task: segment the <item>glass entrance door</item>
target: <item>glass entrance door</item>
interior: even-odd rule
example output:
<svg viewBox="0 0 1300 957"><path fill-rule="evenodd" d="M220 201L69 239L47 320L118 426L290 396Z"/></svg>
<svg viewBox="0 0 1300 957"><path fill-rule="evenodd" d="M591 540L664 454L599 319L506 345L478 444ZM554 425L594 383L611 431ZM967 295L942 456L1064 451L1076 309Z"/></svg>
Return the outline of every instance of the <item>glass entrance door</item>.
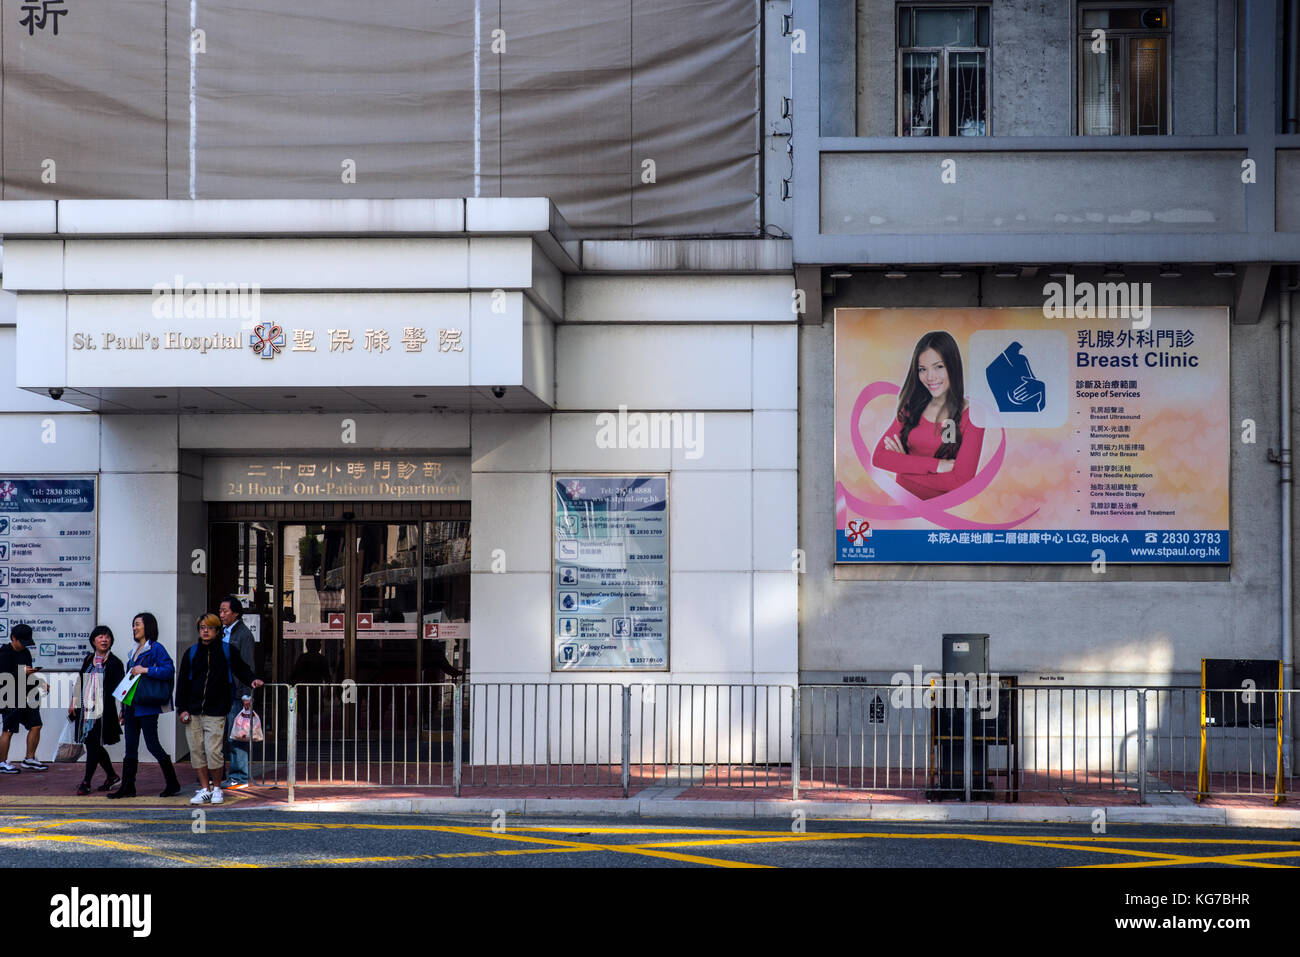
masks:
<svg viewBox="0 0 1300 957"><path fill-rule="evenodd" d="M469 672L470 523L467 510L448 510L450 517L385 520L362 518L282 520L215 517L208 528L213 564L209 582L211 608L227 592L242 596L246 618L258 639L256 671L266 679L283 684L408 684L449 682Z"/></svg>
<svg viewBox="0 0 1300 957"><path fill-rule="evenodd" d="M419 629L420 525L413 523L366 523L353 524L355 580L355 609L353 613L353 673L358 684L413 684L419 682Z"/></svg>
<svg viewBox="0 0 1300 957"><path fill-rule="evenodd" d="M341 681L348 673L347 661L349 629L348 574L349 540L347 523L285 524L282 528L282 600L280 610L279 681L291 684L327 684Z"/></svg>

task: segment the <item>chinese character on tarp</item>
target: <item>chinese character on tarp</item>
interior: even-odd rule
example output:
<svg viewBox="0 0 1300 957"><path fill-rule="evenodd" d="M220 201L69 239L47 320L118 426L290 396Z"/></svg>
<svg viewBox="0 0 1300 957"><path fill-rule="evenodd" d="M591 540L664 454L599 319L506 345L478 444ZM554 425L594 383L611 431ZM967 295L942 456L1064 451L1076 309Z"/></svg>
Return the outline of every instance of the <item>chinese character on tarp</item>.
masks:
<svg viewBox="0 0 1300 957"><path fill-rule="evenodd" d="M58 18L69 12L64 8L66 0L41 0L41 2L32 2L28 1L21 5L20 9L25 15L19 19L19 25L27 27L30 37L37 30L45 30L48 21L52 20L51 26L53 35L58 35Z"/></svg>
<svg viewBox="0 0 1300 957"><path fill-rule="evenodd" d="M350 462L347 466L347 472L350 478L356 479L361 477L365 474L366 468L364 462Z"/></svg>
<svg viewBox="0 0 1300 957"><path fill-rule="evenodd" d="M422 466L423 474L425 478L434 478L440 475L441 467L441 463L425 461Z"/></svg>
<svg viewBox="0 0 1300 957"><path fill-rule="evenodd" d="M398 478L402 480L406 480L412 477L417 470L417 465L413 463L403 461L398 463Z"/></svg>
<svg viewBox="0 0 1300 957"><path fill-rule="evenodd" d="M390 477L391 465L391 461L380 461L376 460L373 464L374 473L377 478L388 480Z"/></svg>

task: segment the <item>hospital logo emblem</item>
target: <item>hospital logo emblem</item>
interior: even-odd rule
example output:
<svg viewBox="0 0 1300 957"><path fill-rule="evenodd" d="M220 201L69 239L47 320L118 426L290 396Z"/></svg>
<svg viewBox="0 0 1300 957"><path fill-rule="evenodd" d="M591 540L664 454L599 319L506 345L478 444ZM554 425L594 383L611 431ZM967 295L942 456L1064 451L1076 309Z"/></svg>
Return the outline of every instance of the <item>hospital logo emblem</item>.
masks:
<svg viewBox="0 0 1300 957"><path fill-rule="evenodd" d="M286 343L286 338L280 326L268 323L260 323L252 330L251 343L251 349L263 359L271 359L282 350Z"/></svg>
<svg viewBox="0 0 1300 957"><path fill-rule="evenodd" d="M7 502L11 501L17 494L17 488L12 482L6 481L0 484L0 501Z"/></svg>
<svg viewBox="0 0 1300 957"><path fill-rule="evenodd" d="M860 522L854 521L847 522L846 534L848 539L851 544L858 545L862 544L866 539L870 538L872 533L868 521L864 519Z"/></svg>

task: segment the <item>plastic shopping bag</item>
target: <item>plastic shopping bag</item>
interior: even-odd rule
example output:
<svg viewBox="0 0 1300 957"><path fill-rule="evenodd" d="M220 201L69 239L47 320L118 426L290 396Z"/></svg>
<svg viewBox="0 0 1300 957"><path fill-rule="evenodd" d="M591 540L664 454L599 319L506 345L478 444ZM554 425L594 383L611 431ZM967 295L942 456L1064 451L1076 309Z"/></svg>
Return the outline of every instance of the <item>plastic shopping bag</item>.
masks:
<svg viewBox="0 0 1300 957"><path fill-rule="evenodd" d="M84 753L84 745L77 740L77 720L70 715L59 737L55 761L61 763L73 763L79 761Z"/></svg>
<svg viewBox="0 0 1300 957"><path fill-rule="evenodd" d="M257 713L248 708L237 713L230 737L234 741L246 742L250 741L259 742L264 740L263 730L260 718Z"/></svg>

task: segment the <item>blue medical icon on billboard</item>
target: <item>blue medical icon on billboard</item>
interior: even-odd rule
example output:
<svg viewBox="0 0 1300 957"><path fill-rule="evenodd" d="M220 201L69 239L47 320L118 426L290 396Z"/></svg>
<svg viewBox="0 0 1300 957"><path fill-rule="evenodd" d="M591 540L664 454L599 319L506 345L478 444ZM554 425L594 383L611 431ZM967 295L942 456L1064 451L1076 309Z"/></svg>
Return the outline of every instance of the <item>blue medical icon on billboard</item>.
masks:
<svg viewBox="0 0 1300 957"><path fill-rule="evenodd" d="M969 338L972 373L967 380L972 408L972 420L979 426L1014 430L1056 428L1065 425L1073 395L1068 340L1064 332L1058 329L990 328L973 331Z"/></svg>
<svg viewBox="0 0 1300 957"><path fill-rule="evenodd" d="M1042 412L1046 403L1046 384L1035 376L1020 341L1013 341L987 366L986 375L989 387L1000 412Z"/></svg>

